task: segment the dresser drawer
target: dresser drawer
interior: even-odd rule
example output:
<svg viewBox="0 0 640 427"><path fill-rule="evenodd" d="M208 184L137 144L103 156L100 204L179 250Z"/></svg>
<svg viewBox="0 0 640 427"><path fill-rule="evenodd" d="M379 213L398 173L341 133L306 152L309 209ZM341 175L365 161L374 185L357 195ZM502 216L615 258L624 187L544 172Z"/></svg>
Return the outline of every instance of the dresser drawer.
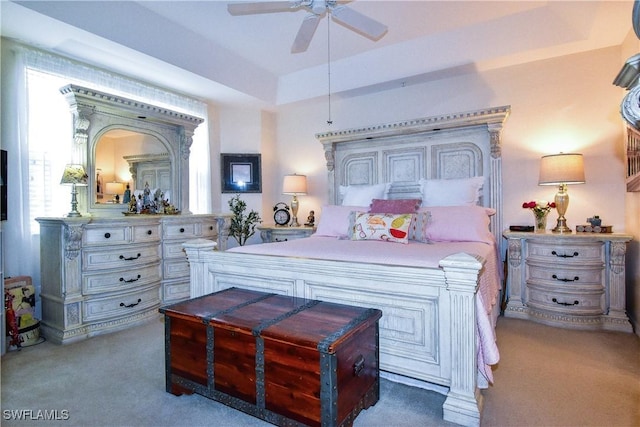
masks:
<svg viewBox="0 0 640 427"><path fill-rule="evenodd" d="M139 267L131 269L123 269L112 271L91 273L83 275L82 284L82 291L84 295L98 294L108 292L126 291L131 289L135 289L147 285L157 283L161 280L161 274L159 262L143 267Z"/></svg>
<svg viewBox="0 0 640 427"><path fill-rule="evenodd" d="M533 286L529 286L529 307L555 311L561 313L587 315L599 315L603 314L604 308L604 293L602 289L589 291L583 290L577 292L565 291L561 291L557 289L551 290L548 288Z"/></svg>
<svg viewBox="0 0 640 427"><path fill-rule="evenodd" d="M171 302L188 299L190 298L190 284L188 280L186 281L178 281L166 283L163 284L163 299L164 303Z"/></svg>
<svg viewBox="0 0 640 427"><path fill-rule="evenodd" d="M87 299L83 304L83 321L89 322L111 318L120 318L122 317L156 308L160 305L159 292L157 286L151 286L131 292L122 293L114 296L94 298Z"/></svg>
<svg viewBox="0 0 640 427"><path fill-rule="evenodd" d="M151 245L124 245L120 247L98 248L85 249L82 253L83 271L90 271L109 268L115 268L119 271L125 271L136 268L140 265L159 262L161 258L160 245L156 243Z"/></svg>
<svg viewBox="0 0 640 427"><path fill-rule="evenodd" d="M575 267L571 268L566 266L562 267L528 262L528 277L531 282L545 282L564 286L579 285L602 285L602 268L581 268Z"/></svg>
<svg viewBox="0 0 640 427"><path fill-rule="evenodd" d="M115 245L133 243L158 242L161 238L160 233L160 225L156 223L154 224L139 224L131 226L126 225L118 226L90 226L86 227L83 237L85 246L96 246Z"/></svg>
<svg viewBox="0 0 640 427"><path fill-rule="evenodd" d="M210 238L216 238L217 236L217 221L204 221L201 225L201 235L200 237L212 239Z"/></svg>
<svg viewBox="0 0 640 427"><path fill-rule="evenodd" d="M137 225L132 227L133 242L139 243L146 242L159 242L161 239L161 229L160 224L150 224L146 225Z"/></svg>
<svg viewBox="0 0 640 427"><path fill-rule="evenodd" d="M586 262L604 262L603 242L587 242L583 243L575 242L564 244L559 243L553 244L538 242L529 242L528 247L529 255L529 259L533 258L538 259L546 259L556 264L582 264Z"/></svg>
<svg viewBox="0 0 640 427"><path fill-rule="evenodd" d="M181 238L188 239L194 238L199 236L201 227L201 224L194 222L187 222L183 223L165 223L163 230L164 238L173 239Z"/></svg>
<svg viewBox="0 0 640 427"><path fill-rule="evenodd" d="M182 245L184 241L182 239L177 241L167 241L163 242L163 257L165 260L171 258L186 259L186 253Z"/></svg>
<svg viewBox="0 0 640 427"><path fill-rule="evenodd" d="M190 275L190 267L189 263L186 258L183 259L165 260L163 264L163 276L165 279L169 279L184 278L189 279Z"/></svg>
<svg viewBox="0 0 640 427"><path fill-rule="evenodd" d="M87 226L83 234L83 240L85 246L126 244L131 241L131 227L126 226L115 226L93 227Z"/></svg>

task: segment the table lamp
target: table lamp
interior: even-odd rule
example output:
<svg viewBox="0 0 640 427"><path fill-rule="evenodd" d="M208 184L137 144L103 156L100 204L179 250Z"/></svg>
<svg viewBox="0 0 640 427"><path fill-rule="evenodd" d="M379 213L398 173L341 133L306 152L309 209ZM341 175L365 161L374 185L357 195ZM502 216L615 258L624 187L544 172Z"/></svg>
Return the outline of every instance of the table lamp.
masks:
<svg viewBox="0 0 640 427"><path fill-rule="evenodd" d="M67 215L67 217L80 217L82 216L77 209L78 202L77 201L77 191L76 186L87 186L88 179L88 175L86 174L83 166L78 164L67 164L64 169L63 175L60 184L67 185L72 185L72 195L71 204L72 210Z"/></svg>
<svg viewBox="0 0 640 427"><path fill-rule="evenodd" d="M559 190L554 199L558 215L557 226L551 230L557 233L570 233L571 229L566 224L565 214L569 204L569 196L567 190L567 184L580 184L585 183L585 179L583 158L582 154L568 153L562 153L558 154L543 156L541 162L539 181L539 185L559 185Z"/></svg>
<svg viewBox="0 0 640 427"><path fill-rule="evenodd" d="M124 193L124 185L123 183L115 182L108 182L105 186L105 190L106 194L114 195L113 196L113 200L111 200L115 203L119 203L120 202L120 198L119 194Z"/></svg>
<svg viewBox="0 0 640 427"><path fill-rule="evenodd" d="M291 227L298 227L297 215L299 206L299 203L297 199L297 195L306 195L307 189L307 181L305 175L291 174L293 175L285 175L283 183L283 194L292 195L293 197L291 204L292 218Z"/></svg>

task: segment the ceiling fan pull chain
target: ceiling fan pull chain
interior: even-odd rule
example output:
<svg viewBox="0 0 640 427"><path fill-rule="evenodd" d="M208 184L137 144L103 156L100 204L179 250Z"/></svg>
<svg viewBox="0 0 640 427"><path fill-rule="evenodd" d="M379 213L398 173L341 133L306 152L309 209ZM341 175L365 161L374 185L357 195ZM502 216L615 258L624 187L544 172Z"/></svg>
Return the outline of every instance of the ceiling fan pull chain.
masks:
<svg viewBox="0 0 640 427"><path fill-rule="evenodd" d="M333 123L331 116L331 54L330 31L330 21L329 10L327 10L327 33L328 37L327 37L328 69L328 117L327 124L330 125Z"/></svg>

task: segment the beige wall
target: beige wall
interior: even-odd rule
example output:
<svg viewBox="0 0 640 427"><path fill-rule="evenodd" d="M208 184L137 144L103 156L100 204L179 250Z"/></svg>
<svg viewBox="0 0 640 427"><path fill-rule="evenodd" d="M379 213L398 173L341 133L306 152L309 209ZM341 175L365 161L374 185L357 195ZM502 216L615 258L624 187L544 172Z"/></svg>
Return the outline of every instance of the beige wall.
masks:
<svg viewBox="0 0 640 427"><path fill-rule="evenodd" d="M333 126L327 126L327 100L281 107L278 111L278 164L280 174L289 173L295 165L297 172L309 174L310 194L301 199L301 215L310 209L317 209L327 201L326 173L322 149L314 134L329 129L335 130L510 104L512 111L503 132L503 157L505 225L532 223L531 214L520 207L524 201L543 198L550 200L556 192L556 188L537 185L540 156L551 153L576 151L584 154L587 184L570 186L571 203L567 215L570 227L584 222L587 217L598 214L618 232L625 228L625 204L623 134L622 122L618 110L623 91L611 84L621 65L620 50L611 48L501 69L481 70L428 83L397 88L364 96L332 100ZM265 192L264 197L275 203L282 198L279 194Z"/></svg>

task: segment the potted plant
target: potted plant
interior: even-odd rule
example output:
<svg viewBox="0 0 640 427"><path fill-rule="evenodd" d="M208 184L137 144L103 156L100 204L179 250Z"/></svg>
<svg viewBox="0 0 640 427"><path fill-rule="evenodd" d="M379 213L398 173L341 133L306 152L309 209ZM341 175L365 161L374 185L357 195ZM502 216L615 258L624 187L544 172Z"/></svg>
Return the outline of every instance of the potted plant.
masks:
<svg viewBox="0 0 640 427"><path fill-rule="evenodd" d="M247 207L246 202L241 199L239 193L229 200L228 204L233 215L231 219L231 222L229 230L229 236L233 237L238 243L242 247L250 237L254 235L256 225L262 221L258 213L254 209L245 215L245 212Z"/></svg>

